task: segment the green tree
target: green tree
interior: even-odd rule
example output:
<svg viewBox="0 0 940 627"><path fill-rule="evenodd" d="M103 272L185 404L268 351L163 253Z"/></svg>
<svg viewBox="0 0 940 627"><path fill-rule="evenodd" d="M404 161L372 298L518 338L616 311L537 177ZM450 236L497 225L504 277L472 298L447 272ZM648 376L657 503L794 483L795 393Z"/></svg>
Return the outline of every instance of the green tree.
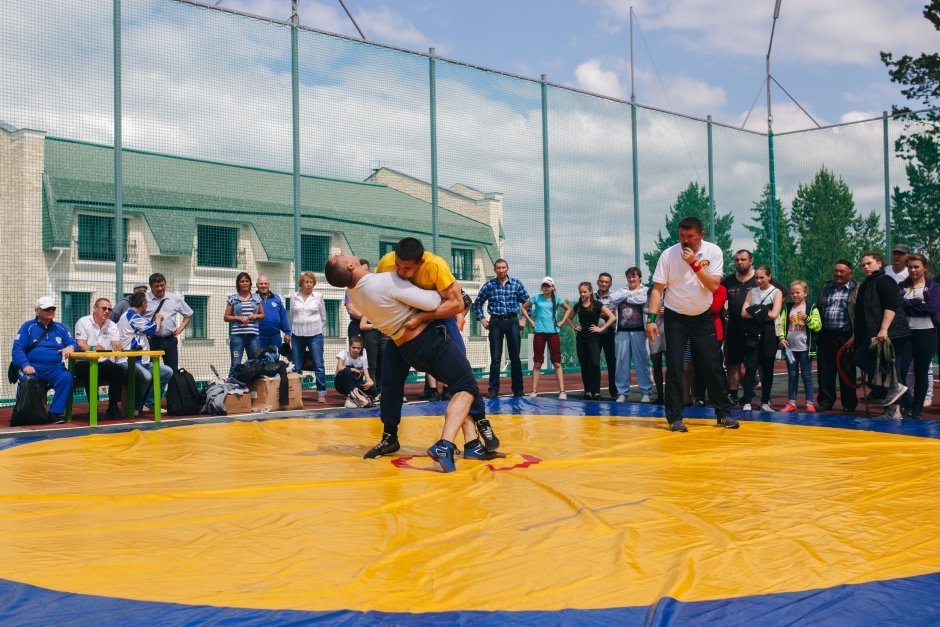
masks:
<svg viewBox="0 0 940 627"><path fill-rule="evenodd" d="M824 282L830 278L832 265L838 259L849 259L856 267L862 247L872 246L879 237L883 240L876 213L863 219L856 210L852 193L842 178L838 178L826 168L822 167L809 185L799 185L792 204L791 218L797 241L797 253L796 276L810 283L811 291L818 290Z"/></svg>
<svg viewBox="0 0 940 627"><path fill-rule="evenodd" d="M904 86L902 93L911 103L928 107L927 111L917 112L908 107L894 107L892 112L907 121L905 131L895 143L896 153L906 161L906 173L910 189L904 192L895 186L892 194L893 216L891 227L894 242L906 244L936 261L940 252L940 151L937 146L940 139L940 113L936 107L940 102L940 53L923 53L917 57L905 55L896 60L891 53L881 52L881 58L887 67L892 81ZM924 7L923 15L934 25L935 29L940 30L940 0L933 0Z"/></svg>
<svg viewBox="0 0 940 627"><path fill-rule="evenodd" d="M940 147L934 137L924 134L912 139L909 143L913 152L905 167L909 186L908 190L903 191L898 187L894 188L892 196L893 211L892 220L893 243L903 243L924 254L935 263L940 261Z"/></svg>
<svg viewBox="0 0 940 627"><path fill-rule="evenodd" d="M651 279L661 253L678 242L678 225L686 217L698 217L708 233L709 223L709 198L705 186L692 181L686 189L679 193L675 204L671 206L666 218L665 233L660 230L657 236L655 249L643 255L648 268L648 275ZM724 254L724 268L726 275L733 267L733 258L731 230L734 217L729 213L722 216L716 212L715 221L715 236L706 236L708 240L719 246Z"/></svg>
<svg viewBox="0 0 940 627"><path fill-rule="evenodd" d="M777 279L785 284L797 278L798 266L796 242L794 238L792 223L789 216L778 198L775 199L776 209L777 239L776 243L777 261ZM753 252L755 265L766 264L772 267L773 247L773 234L770 227L772 220L770 209L770 191L769 184L764 187L760 200L756 201L751 210L754 215L754 224L744 226L752 233L755 242Z"/></svg>

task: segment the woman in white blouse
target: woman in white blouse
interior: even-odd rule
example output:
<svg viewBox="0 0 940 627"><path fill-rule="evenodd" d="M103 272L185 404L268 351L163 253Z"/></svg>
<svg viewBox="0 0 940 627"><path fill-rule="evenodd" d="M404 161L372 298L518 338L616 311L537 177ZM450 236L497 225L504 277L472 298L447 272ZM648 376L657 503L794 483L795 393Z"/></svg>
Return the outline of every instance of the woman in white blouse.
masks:
<svg viewBox="0 0 940 627"><path fill-rule="evenodd" d="M302 273L298 279L299 290L293 296L290 306L290 325L292 330L291 341L294 365L297 372L302 373L305 349L309 348L314 364L318 401L324 403L326 399L326 377L324 363L324 328L327 322L325 305L322 295L313 291L316 284L315 273L307 271Z"/></svg>

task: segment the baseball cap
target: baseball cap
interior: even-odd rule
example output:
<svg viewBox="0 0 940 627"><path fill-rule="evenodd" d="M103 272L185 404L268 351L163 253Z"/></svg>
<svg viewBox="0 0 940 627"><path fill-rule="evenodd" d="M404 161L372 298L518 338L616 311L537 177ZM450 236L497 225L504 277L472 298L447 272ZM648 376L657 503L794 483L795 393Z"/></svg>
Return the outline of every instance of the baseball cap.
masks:
<svg viewBox="0 0 940 627"><path fill-rule="evenodd" d="M549 276L545 276L541 282L541 285L547 284L554 288L555 284L554 280Z"/></svg>
<svg viewBox="0 0 940 627"><path fill-rule="evenodd" d="M43 296L39 297L35 303L35 308L40 309L47 309L55 306L55 302L53 298L49 296Z"/></svg>
<svg viewBox="0 0 940 627"><path fill-rule="evenodd" d="M149 289L149 284L145 282L139 282L135 283L132 289L136 291L139 288Z"/></svg>
<svg viewBox="0 0 940 627"><path fill-rule="evenodd" d="M892 253L910 254L910 248L905 245L897 245L892 249Z"/></svg>

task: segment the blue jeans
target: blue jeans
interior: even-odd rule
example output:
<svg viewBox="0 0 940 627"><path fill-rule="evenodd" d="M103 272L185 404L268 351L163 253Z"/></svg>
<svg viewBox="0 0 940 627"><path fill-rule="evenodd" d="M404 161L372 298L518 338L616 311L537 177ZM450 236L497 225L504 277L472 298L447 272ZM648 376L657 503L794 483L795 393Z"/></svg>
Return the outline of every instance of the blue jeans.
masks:
<svg viewBox="0 0 940 627"><path fill-rule="evenodd" d="M255 352L260 348L258 334L232 334L230 337L230 356L231 360L229 374L230 377L236 366L242 362L242 358L247 350L249 360L253 357Z"/></svg>
<svg viewBox="0 0 940 627"><path fill-rule="evenodd" d="M141 411L146 402L149 406L153 401L153 386L152 363L146 365L136 362L135 367L136 384L135 389L135 410ZM171 367L161 363L160 367L161 387L161 397L164 396L167 384L174 372ZM128 366L128 360L120 364L126 373Z"/></svg>
<svg viewBox="0 0 940 627"><path fill-rule="evenodd" d="M309 349L313 360L317 392L326 392L326 378L324 366L324 338L322 334L312 336L304 336L292 335L291 342L295 371L299 373L303 372L303 361L305 349Z"/></svg>
<svg viewBox="0 0 940 627"><path fill-rule="evenodd" d="M795 358L794 364L787 361L788 379L788 401L795 404L799 380L801 374L803 382L806 400L807 403L812 403L814 396L814 388L810 357L808 351L792 351Z"/></svg>
<svg viewBox="0 0 940 627"><path fill-rule="evenodd" d="M637 373L637 383L642 395L651 396L653 384L649 363L649 357L647 339L644 331L618 331L615 335L616 365L616 389L619 394L628 395L630 388L630 376L631 358Z"/></svg>

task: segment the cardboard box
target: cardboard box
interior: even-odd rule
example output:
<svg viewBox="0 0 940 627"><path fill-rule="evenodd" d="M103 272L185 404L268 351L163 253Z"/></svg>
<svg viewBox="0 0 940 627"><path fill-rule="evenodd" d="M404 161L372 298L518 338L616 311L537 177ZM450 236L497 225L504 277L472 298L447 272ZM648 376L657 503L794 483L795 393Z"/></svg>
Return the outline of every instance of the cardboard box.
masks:
<svg viewBox="0 0 940 627"><path fill-rule="evenodd" d="M294 373L287 373L289 398L287 405L279 405L280 377L262 378L255 381L249 386L251 398L251 407L256 410L273 411L303 409L302 392L302 378L300 374Z"/></svg>
<svg viewBox="0 0 940 627"><path fill-rule="evenodd" d="M225 407L227 415L244 414L250 413L252 409L250 393L230 393L225 396Z"/></svg>

